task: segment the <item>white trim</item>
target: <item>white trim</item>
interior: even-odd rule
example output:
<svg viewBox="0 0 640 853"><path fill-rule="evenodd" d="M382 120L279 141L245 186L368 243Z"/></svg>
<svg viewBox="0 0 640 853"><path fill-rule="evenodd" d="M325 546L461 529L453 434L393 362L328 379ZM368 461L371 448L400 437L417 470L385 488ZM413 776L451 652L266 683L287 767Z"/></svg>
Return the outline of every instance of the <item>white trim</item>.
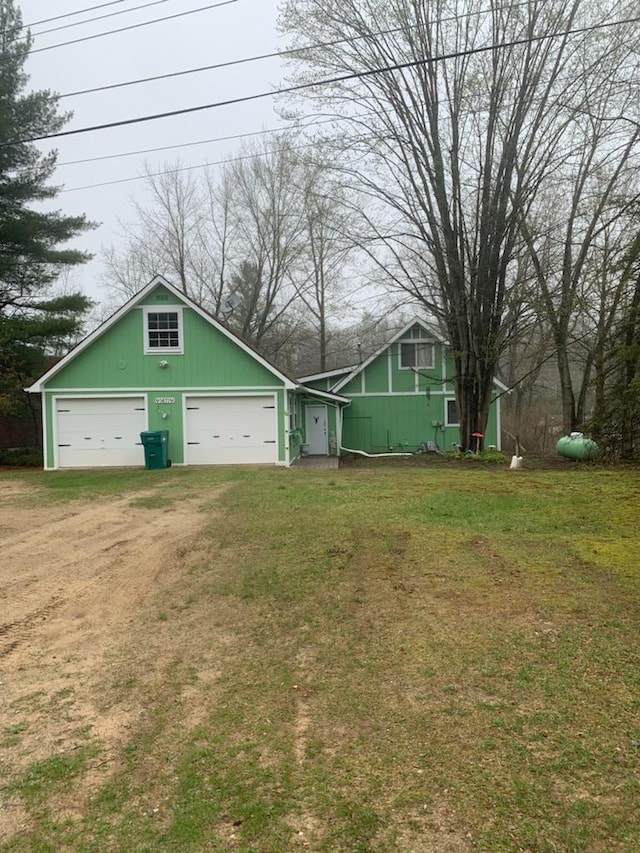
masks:
<svg viewBox="0 0 640 853"><path fill-rule="evenodd" d="M387 371L387 376L388 392L391 393L393 392L393 360L392 345L388 346Z"/></svg>
<svg viewBox="0 0 640 853"><path fill-rule="evenodd" d="M436 342L433 339L402 339L397 341L398 347L397 360L398 358L398 370L406 371L407 370L431 370L435 368L435 346ZM402 364L402 346L407 344L416 345L423 345L428 344L431 348L431 364L404 366Z"/></svg>
<svg viewBox="0 0 640 853"><path fill-rule="evenodd" d="M347 377L337 383L332 387L332 391L337 392L360 372L363 373L365 368L370 364L395 342L401 339L414 325L418 324L433 337L433 342L444 342L438 333L425 321L415 316L394 336L362 363L355 368Z"/></svg>
<svg viewBox="0 0 640 853"><path fill-rule="evenodd" d="M321 453L316 453L313 455L328 455L329 451L329 436L328 434L329 430L327 406L321 403L315 404L305 407L305 438L307 440L304 444L308 444L308 430L307 427L309 411L314 408L317 409L322 409L324 412L324 420L325 428L323 448Z"/></svg>
<svg viewBox="0 0 640 853"><path fill-rule="evenodd" d="M143 318L143 352L145 355L184 354L183 311L184 306L172 304L162 304L161 309L156 306L148 305L141 306ZM178 339L179 343L177 347L151 347L149 341L149 335L148 318L151 313L157 314L162 313L177 314L177 325Z"/></svg>
<svg viewBox="0 0 640 853"><path fill-rule="evenodd" d="M338 376L347 373L351 373L358 365L353 365L316 374L306 375L308 376L298 377L298 382L305 384L306 382L329 378L333 376Z"/></svg>
<svg viewBox="0 0 640 853"><path fill-rule="evenodd" d="M241 393L256 394L261 392L268 393L280 391L283 386L179 386L168 383L162 386L155 387L151 386L143 386L117 387L109 386L100 388L95 386L78 388L78 387L47 389L42 393L53 394L84 394L104 396L108 394L113 394L117 392L117 396L122 396L131 393L146 393L165 392L169 389L178 393L202 392L223 393Z"/></svg>
<svg viewBox="0 0 640 853"><path fill-rule="evenodd" d="M459 418L457 423L453 423L449 422L448 415L448 402L452 401L457 403L455 396L449 394L444 401L444 427L458 428L460 427ZM458 414L459 416L459 409Z"/></svg>
<svg viewBox="0 0 640 853"><path fill-rule="evenodd" d="M423 396L426 390L412 391L405 391L383 392L379 391L369 392L354 392L350 394L348 398L343 398L350 400L356 397L376 397L399 396ZM454 396L454 392L453 388L443 389L435 389L432 387L431 392L431 396L445 396L450 397ZM501 398L497 397L491 397L491 403Z"/></svg>
<svg viewBox="0 0 640 853"><path fill-rule="evenodd" d="M348 397L349 401L355 397L374 397L407 396L425 396L426 389L417 391L409 391L383 392L375 392L363 393L355 392ZM452 396L452 392L450 391L445 392L440 390L431 390L431 396Z"/></svg>
<svg viewBox="0 0 640 853"><path fill-rule="evenodd" d="M41 396L42 420L42 428L43 454L44 470L55 470L55 466L47 463L55 462L55 445L53 442L53 435L52 438L52 448L53 460L49 459L49 451L47 439L49 432L48 426L49 424L49 420L47 414L46 398L43 393ZM53 400L51 404L53 412Z"/></svg>
<svg viewBox="0 0 640 853"><path fill-rule="evenodd" d="M295 389L296 383L276 368L210 315L189 297L180 291L162 276L156 276L149 284L140 291L84 339L80 342L65 356L29 387L25 390L30 393L41 393L44 389L44 385L73 360L112 327L133 308L137 307L156 287L163 286L180 302L189 307L210 325L230 340L262 366L283 382L285 388Z"/></svg>
<svg viewBox="0 0 640 853"><path fill-rule="evenodd" d="M278 399L278 393L274 390L273 392L261 393L256 393L228 394L224 393L190 392L183 394L182 401L182 424L183 454L184 466L201 463L190 463L188 456L187 413L187 401L188 397L209 398L230 397L228 398L241 397L272 397L274 404L275 438L275 459L273 463L246 463L249 464L270 464L287 466L286 458L286 447L285 450L285 461L280 460L280 432L279 425L280 413ZM288 433L285 429L285 433L284 440L286 445ZM228 463L231 464L244 464L242 463Z"/></svg>
<svg viewBox="0 0 640 853"><path fill-rule="evenodd" d="M297 390L301 393L305 393L311 396L316 396L337 404L350 402L350 398L349 398L326 391L321 391L317 389L309 388L306 386L300 386Z"/></svg>

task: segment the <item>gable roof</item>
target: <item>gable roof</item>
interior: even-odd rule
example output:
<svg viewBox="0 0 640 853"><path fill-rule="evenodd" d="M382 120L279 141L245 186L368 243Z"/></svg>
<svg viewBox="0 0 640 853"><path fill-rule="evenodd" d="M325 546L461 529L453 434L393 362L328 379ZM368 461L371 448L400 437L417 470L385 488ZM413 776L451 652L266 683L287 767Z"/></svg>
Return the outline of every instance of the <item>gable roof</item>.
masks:
<svg viewBox="0 0 640 853"><path fill-rule="evenodd" d="M341 368L337 368L330 370L318 373L302 376L304 377L298 377L298 381L303 384L307 382L330 378L335 376L339 376L351 372L360 365L350 365Z"/></svg>
<svg viewBox="0 0 640 853"><path fill-rule="evenodd" d="M410 329L415 325L419 325L435 339L447 346L447 342L432 324L416 316L415 316L381 347L363 362L352 369L344 378L333 385L330 390L335 394L348 384L348 383L391 346L395 342L403 338ZM504 392L511 390L505 384L494 376L493 383ZM345 371L333 371L337 376ZM319 377L306 377L307 381L314 378L321 378ZM330 374L323 374L327 376Z"/></svg>
<svg viewBox="0 0 640 853"><path fill-rule="evenodd" d="M351 403L351 398L329 391L325 391L304 385L299 385L298 390L307 395L313 397L317 397L321 399L340 404L347 404Z"/></svg>
<svg viewBox="0 0 640 853"><path fill-rule="evenodd" d="M140 291L127 301L124 305L81 341L25 391L32 393L42 392L44 385L54 376L120 320L126 314L144 300L149 293L159 286L166 288L175 298L189 307L220 333L229 339L277 377L282 380L286 388L293 390L298 387L297 383L283 373L263 357L259 353L206 311L188 296L173 285L162 276L157 275Z"/></svg>
<svg viewBox="0 0 640 853"><path fill-rule="evenodd" d="M441 335L436 331L432 325L418 317L414 317L391 338L386 343L360 364L353 368L349 374L335 384L331 389L332 392L336 392L346 385L392 345L396 341L404 337L409 330L415 325L419 325L436 340L445 343Z"/></svg>

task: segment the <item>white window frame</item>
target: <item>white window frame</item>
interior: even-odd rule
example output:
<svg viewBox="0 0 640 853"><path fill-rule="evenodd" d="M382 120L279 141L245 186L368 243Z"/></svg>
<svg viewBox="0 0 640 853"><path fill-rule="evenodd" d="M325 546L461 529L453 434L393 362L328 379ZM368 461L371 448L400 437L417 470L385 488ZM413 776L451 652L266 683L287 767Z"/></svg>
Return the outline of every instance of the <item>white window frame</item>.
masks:
<svg viewBox="0 0 640 853"><path fill-rule="evenodd" d="M435 365L435 345L433 340L414 338L409 340L403 340L399 341L398 356L398 365L400 370L433 369ZM413 347L422 346L430 348L430 362L425 364L403 365L402 349L406 344Z"/></svg>
<svg viewBox="0 0 640 853"><path fill-rule="evenodd" d="M176 305L163 305L154 306L143 306L143 315L144 354L183 354L184 349L183 332L183 311L182 306ZM178 347L154 347L150 345L149 331L149 314L177 314Z"/></svg>
<svg viewBox="0 0 640 853"><path fill-rule="evenodd" d="M455 397L449 397L444 400L445 427L460 427L459 418L459 408ZM458 415L457 422L453 422L449 420L449 403L453 402L458 410Z"/></svg>

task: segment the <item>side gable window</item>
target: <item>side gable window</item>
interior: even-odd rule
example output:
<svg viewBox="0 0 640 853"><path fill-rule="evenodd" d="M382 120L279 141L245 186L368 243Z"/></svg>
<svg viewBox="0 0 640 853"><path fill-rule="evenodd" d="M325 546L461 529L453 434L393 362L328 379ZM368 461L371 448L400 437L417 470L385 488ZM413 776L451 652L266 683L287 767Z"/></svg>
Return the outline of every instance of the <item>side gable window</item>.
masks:
<svg viewBox="0 0 640 853"><path fill-rule="evenodd" d="M433 342L421 341L410 341L412 342L400 341L400 361L399 365L401 369L420 368L432 368L434 365L434 346Z"/></svg>
<svg viewBox="0 0 640 853"><path fill-rule="evenodd" d="M183 353L182 316L182 308L178 306L162 306L162 310L152 307L145 307L143 311L144 323L144 337L145 345L144 350L146 354L163 353Z"/></svg>

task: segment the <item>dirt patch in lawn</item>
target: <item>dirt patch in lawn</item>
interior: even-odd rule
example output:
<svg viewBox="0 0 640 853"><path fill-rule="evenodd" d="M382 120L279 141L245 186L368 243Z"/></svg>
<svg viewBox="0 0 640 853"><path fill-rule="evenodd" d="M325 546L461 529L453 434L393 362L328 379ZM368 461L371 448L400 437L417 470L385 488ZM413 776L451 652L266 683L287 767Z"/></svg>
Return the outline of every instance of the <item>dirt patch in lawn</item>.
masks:
<svg viewBox="0 0 640 853"><path fill-rule="evenodd" d="M153 687L171 667L196 659L206 676L193 689L171 698L177 720L192 722L198 718L207 686L217 675L209 625L206 650L199 646L200 614L184 600L182 579L202 558L207 545L202 532L214 514L216 491L160 508L145 508L145 494L136 493L123 498L38 506L38 492L22 484L0 483L0 777L17 779L27 766L54 756L67 756L91 743L99 745L86 778L88 796L93 782L113 768L113 759L145 712L144 699L152 701ZM0 843L23 825L24 815L17 799L0 800ZM179 620L171 608L183 608Z"/></svg>

